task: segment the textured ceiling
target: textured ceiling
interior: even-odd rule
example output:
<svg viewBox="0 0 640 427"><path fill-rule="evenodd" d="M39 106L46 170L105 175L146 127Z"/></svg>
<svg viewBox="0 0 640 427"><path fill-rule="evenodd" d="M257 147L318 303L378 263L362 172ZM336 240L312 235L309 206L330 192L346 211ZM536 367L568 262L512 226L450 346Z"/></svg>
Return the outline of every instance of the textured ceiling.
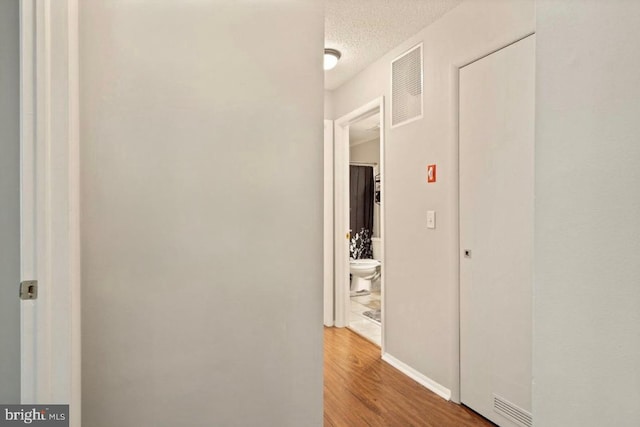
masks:
<svg viewBox="0 0 640 427"><path fill-rule="evenodd" d="M343 54L335 69L325 72L325 89L332 90L340 86L377 59L439 18L462 2L462 0L325 0L325 47L337 49Z"/></svg>

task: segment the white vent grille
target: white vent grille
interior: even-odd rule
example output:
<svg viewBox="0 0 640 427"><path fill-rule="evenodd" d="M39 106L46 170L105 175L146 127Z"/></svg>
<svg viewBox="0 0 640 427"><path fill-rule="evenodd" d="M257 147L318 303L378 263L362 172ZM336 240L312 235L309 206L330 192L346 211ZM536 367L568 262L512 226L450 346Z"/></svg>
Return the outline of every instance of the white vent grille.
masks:
<svg viewBox="0 0 640 427"><path fill-rule="evenodd" d="M423 101L422 45L419 44L391 62L392 87L391 112L392 127L399 126L422 117Z"/></svg>
<svg viewBox="0 0 640 427"><path fill-rule="evenodd" d="M498 413L507 418L522 426L527 427L532 427L532 416L531 414L515 405L501 397L494 394L494 410Z"/></svg>

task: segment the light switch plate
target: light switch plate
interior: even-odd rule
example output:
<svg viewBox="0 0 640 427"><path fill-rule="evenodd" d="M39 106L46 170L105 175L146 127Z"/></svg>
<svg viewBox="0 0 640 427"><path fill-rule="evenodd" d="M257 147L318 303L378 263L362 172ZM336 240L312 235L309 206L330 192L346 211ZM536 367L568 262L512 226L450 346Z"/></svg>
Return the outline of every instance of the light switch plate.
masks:
<svg viewBox="0 0 640 427"><path fill-rule="evenodd" d="M431 229L435 229L435 211L427 211L427 228Z"/></svg>

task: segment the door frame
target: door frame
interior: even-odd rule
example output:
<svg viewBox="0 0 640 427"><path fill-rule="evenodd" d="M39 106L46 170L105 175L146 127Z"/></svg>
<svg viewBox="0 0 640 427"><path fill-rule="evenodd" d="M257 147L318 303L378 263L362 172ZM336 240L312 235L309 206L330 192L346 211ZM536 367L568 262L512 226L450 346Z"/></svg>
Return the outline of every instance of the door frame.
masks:
<svg viewBox="0 0 640 427"><path fill-rule="evenodd" d="M334 124L333 120L324 120L324 231L323 247L324 253L324 275L323 279L324 285L324 325L330 327L334 325L334 227L334 131Z"/></svg>
<svg viewBox="0 0 640 427"><path fill-rule="evenodd" d="M38 300L21 301L21 404L70 404L70 426L80 426L80 296L79 147L78 0L20 0L20 72L21 240L21 280L38 280Z"/></svg>
<svg viewBox="0 0 640 427"><path fill-rule="evenodd" d="M379 172L381 177L380 190L383 198L385 193L385 155L385 120L384 97L382 96L373 100L338 119L334 123L334 218L335 224L334 231L335 301L335 327L348 327L350 294L349 289L349 255L348 242L345 238L349 228L349 129L350 125L377 111L380 113L380 161ZM382 332L381 349L384 354L385 342L385 267L381 268L381 324ZM385 203L382 203L380 211L380 226L382 259L385 259Z"/></svg>

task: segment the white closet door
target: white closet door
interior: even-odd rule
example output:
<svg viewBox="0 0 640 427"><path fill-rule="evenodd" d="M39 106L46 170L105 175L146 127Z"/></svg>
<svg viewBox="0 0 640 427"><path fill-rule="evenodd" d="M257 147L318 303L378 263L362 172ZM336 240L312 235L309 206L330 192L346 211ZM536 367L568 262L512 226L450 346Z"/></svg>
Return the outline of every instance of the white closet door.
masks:
<svg viewBox="0 0 640 427"><path fill-rule="evenodd" d="M461 399L463 403L501 426L531 425L531 391L533 240L535 61L535 36L531 36L460 69L460 220L461 326Z"/></svg>

